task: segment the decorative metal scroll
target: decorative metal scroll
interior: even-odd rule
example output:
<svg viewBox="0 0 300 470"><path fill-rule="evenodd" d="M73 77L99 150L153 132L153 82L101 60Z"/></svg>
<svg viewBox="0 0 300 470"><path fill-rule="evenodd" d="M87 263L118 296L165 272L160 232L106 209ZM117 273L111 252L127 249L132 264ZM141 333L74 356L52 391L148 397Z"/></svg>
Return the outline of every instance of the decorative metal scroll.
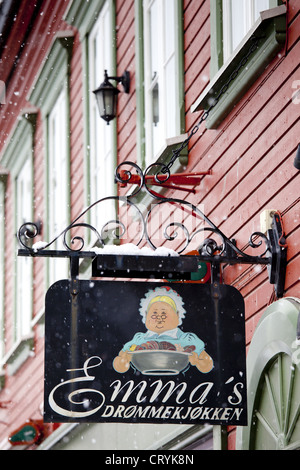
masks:
<svg viewBox="0 0 300 470"><path fill-rule="evenodd" d="M139 166L130 162L124 162L117 167L115 177L118 182L129 182L132 175L131 171L125 170L126 177L121 178L119 169L125 166L132 166L140 176L141 184L128 196L111 196L102 198L89 206L78 217L50 242L39 242L33 245L32 241L38 235L39 229L38 224L31 222L26 222L19 228L18 237L21 246L34 256L44 252L57 244L58 240L61 239L63 248L67 252L82 252L89 246L88 251L94 251L90 246L90 241L93 240L93 245L102 248L112 239L117 240L125 239L129 243L133 243L137 246L141 246L144 240L154 250L163 244L179 239L179 230L183 235L180 239L180 245L177 249L172 247L179 254L185 252L197 238L202 239L202 243L197 243L198 248L201 244L201 253L210 258L218 254L219 259L225 256L229 249L243 260L268 263L266 256L271 250L269 239L262 233L256 232L251 235L248 245L254 248L258 248L264 243L264 250L258 257L254 257L237 248L233 242L225 236L219 228L196 206L185 200L160 196L152 191L145 183L145 174L155 165L151 165L144 174ZM119 205L119 213L116 218L104 222L100 228L83 221L93 209L111 200ZM152 196L152 201L148 207L143 206L143 201L137 203L137 197L143 190ZM151 232L159 230L157 223L158 218L162 224L163 240ZM157 181L167 181L169 174L158 173L154 176ZM202 236L206 231L218 236L218 241ZM84 229L86 235L75 233L80 229ZM178 210L181 214L179 218L175 218ZM132 227L132 223L136 227L128 233ZM254 241L257 236L261 241ZM159 210L159 217L155 216ZM189 217L191 223L186 222ZM190 218L196 218L196 222Z"/></svg>
<svg viewBox="0 0 300 470"><path fill-rule="evenodd" d="M112 196L103 198L92 204L86 209L54 239L47 243L43 242L32 243L39 233L39 228L36 223L28 222L21 226L18 233L18 238L22 249L18 251L20 256L88 257L93 258L106 252L103 248L113 242L124 242L137 247L143 247L140 252L141 256L146 246L153 251L163 247L171 249L176 255L187 254L189 250L196 250L199 254L198 259L215 265L223 263L230 264L244 263L266 265L270 270L270 282L278 284L279 276L282 284L283 269L278 267L286 255L286 247L280 218L279 214L275 214L272 228L267 236L259 232L252 233L245 250L237 247L234 240L229 239L204 213L200 208L185 200L167 197L157 194L146 182L146 174L155 172L155 179L158 183L167 181L171 173L165 164L154 164L149 166L144 173L137 164L130 162L123 162L116 168L115 175L116 182L121 183L129 182L132 177L137 174L140 182L130 194L125 196ZM114 203L117 217L107 221L103 221L100 228L93 225L87 221L91 212L95 210L101 215L101 204ZM144 201L144 194L151 195L151 201L146 208ZM60 241L62 249L57 249ZM282 286L277 294L281 294ZM280 270L280 275L275 273ZM254 255L256 251L260 254Z"/></svg>

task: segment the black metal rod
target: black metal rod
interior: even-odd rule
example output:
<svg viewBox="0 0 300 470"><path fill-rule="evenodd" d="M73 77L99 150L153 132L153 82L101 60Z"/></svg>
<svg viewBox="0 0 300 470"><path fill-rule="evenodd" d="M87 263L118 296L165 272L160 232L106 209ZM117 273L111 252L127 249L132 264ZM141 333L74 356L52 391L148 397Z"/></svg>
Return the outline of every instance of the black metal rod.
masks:
<svg viewBox="0 0 300 470"><path fill-rule="evenodd" d="M239 264L250 264L271 265L272 259L271 257L267 257L263 258L258 256L250 256L246 258L235 256L204 255L198 254L200 255L181 255L172 259L177 260L179 265L179 258L182 262L182 258L186 259L195 260L195 259L199 262L204 261L213 264L228 264L232 265ZM100 256L104 258L108 256L115 256L120 258L126 256L130 257L131 256L134 261L135 270L136 268L136 261L138 257L140 262L149 256L124 255L98 255L93 252L82 251L78 252L74 251L43 250L35 252L29 250L21 249L17 252L19 256L42 257L72 258L89 258L94 259ZM174 265L176 265L176 261L174 261Z"/></svg>

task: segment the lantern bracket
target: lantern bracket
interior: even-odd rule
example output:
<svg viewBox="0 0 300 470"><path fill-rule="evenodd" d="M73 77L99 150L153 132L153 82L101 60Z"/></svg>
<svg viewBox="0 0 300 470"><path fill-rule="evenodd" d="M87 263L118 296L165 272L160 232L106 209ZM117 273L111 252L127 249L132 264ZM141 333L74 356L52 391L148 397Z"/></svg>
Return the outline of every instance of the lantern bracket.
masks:
<svg viewBox="0 0 300 470"><path fill-rule="evenodd" d="M107 76L107 72L105 69L105 77L109 80L114 80L122 84L124 92L127 94L129 93L130 89L130 72L126 70L122 75L123 76Z"/></svg>
<svg viewBox="0 0 300 470"><path fill-rule="evenodd" d="M109 79L112 79L118 82L122 83L125 93L129 93L130 85L130 73L126 70L121 77L108 77L107 70L104 70L104 82L95 90L92 92L95 94L97 103L98 104L100 117L106 121L108 125L110 121L116 117L117 99L120 90L114 86L110 83Z"/></svg>

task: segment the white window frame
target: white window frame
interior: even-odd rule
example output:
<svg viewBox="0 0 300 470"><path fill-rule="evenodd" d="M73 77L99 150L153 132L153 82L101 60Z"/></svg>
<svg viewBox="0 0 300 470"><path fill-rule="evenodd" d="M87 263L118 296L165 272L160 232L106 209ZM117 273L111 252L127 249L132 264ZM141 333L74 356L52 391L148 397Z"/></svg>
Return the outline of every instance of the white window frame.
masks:
<svg viewBox="0 0 300 470"><path fill-rule="evenodd" d="M88 35L88 63L89 85L89 203L91 204L103 198L114 195L115 191L114 184L115 156L115 123L112 122L108 125L104 120L100 118L94 93L92 92L104 81L104 70L107 70L109 76L115 76L115 67L113 57L113 48L112 5L111 0L106 0L103 5L96 22ZM115 212L113 203L111 201L97 205L91 210L90 219L91 224L100 232L103 225L109 220L114 217Z"/></svg>
<svg viewBox="0 0 300 470"><path fill-rule="evenodd" d="M8 139L8 144L4 151L1 160L1 166L7 170L1 183L3 193L1 197L5 197L6 186L5 182L8 175L11 181L11 193L14 217L13 224L13 231L16 235L23 222L33 222L33 141L35 117L36 111L28 109L18 120L18 124L13 133ZM9 265L13 267L13 294L10 314L12 323L11 335L7 339L12 343L9 351L3 346L0 368L1 372L5 363L8 367L7 373L13 375L27 358L34 345L33 340L33 259L18 256L19 243L16 236L14 236L14 257ZM3 228L3 237L10 236ZM6 275L4 269L3 280ZM26 188L25 193L21 188ZM24 299L22 294L25 289Z"/></svg>
<svg viewBox="0 0 300 470"><path fill-rule="evenodd" d="M278 3L273 0L222 0L223 24L223 62L225 63L230 57L259 17L260 12L271 8Z"/></svg>
<svg viewBox="0 0 300 470"><path fill-rule="evenodd" d="M19 343L20 341L29 337L32 329L31 325L33 313L33 263L31 257L16 257L16 264L15 289L15 310L14 333L14 339L15 343ZM22 164L15 178L15 202L16 224L16 231L26 222L32 221L33 211L33 193L32 160L32 152L30 139L27 139L25 156L22 160Z"/></svg>
<svg viewBox="0 0 300 470"><path fill-rule="evenodd" d="M69 74L74 34L72 30L58 32L47 54L47 59L43 63L27 99L32 105L40 110L44 128L45 146L44 150L46 166L45 177L45 193L46 209L43 232L44 241L50 243L67 227L70 221L70 149ZM65 192L60 204L60 211L63 215L56 216L53 211L54 205L51 193L53 186L51 182L52 160L54 154L65 163L60 167L66 193ZM58 279L64 279L69 276L69 261L64 259L47 259L45 278L45 290ZM51 136L51 127L50 122L54 115L56 106L60 108L61 116L56 117L60 127L56 143ZM50 246L54 249L62 249L62 237L59 237L59 243Z"/></svg>
<svg viewBox="0 0 300 470"><path fill-rule="evenodd" d="M279 0L270 0L270 8L261 12L258 18L229 58L225 62L223 55L223 38L224 34L223 27L223 0L211 0L211 41L210 82L191 106L191 112L210 109L206 122L206 129L216 129L239 102L246 90L250 88L266 69L266 63L271 62L283 48L286 40L286 21L287 7L283 4L278 6ZM231 80L226 90L219 99L218 104L211 110L211 100L219 95L223 86L237 69L240 63L238 76ZM254 49L252 38L258 38L258 47ZM247 64L243 67L242 59L247 56Z"/></svg>
<svg viewBox="0 0 300 470"><path fill-rule="evenodd" d="M50 242L63 231L68 226L69 218L69 163L68 140L68 110L67 88L65 85L59 94L47 118L48 152L48 186L47 190L48 198L48 238ZM52 284L58 280L68 277L68 262L63 259L49 259L49 283ZM51 248L58 250L63 250L63 240L61 236Z"/></svg>
<svg viewBox="0 0 300 470"><path fill-rule="evenodd" d="M178 26L179 10L179 2L172 0L168 1L164 0L144 0L143 4L144 36L144 89L145 93L144 97L145 101L145 162L147 166L155 161L161 150L166 144L167 139L175 137L179 135L181 131L181 122L180 83L181 79L179 71L179 56L180 52L177 46L179 42L178 34L180 34ZM153 113L153 93L158 85L159 119L158 123L154 124ZM156 5L158 9L157 21L154 28L154 34L151 36L151 12ZM157 54L153 54L157 61L156 65L152 67L151 58L151 48L153 44L157 46Z"/></svg>

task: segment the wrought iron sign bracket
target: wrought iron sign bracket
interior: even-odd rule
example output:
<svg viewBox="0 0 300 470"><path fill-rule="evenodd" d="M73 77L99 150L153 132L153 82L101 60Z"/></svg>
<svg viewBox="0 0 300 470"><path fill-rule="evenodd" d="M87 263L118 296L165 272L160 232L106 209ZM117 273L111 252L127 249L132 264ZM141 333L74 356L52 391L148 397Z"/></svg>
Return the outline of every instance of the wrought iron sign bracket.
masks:
<svg viewBox="0 0 300 470"><path fill-rule="evenodd" d="M208 263L211 271L211 282L220 282L220 265L250 264L266 266L268 270L269 282L274 285L277 298L283 297L287 259L287 247L280 214L275 212L271 228L266 235L259 232L251 234L247 247L253 250L262 248L264 252L257 256L247 253L237 247L235 240L230 239L197 207L181 199L158 197L146 186L146 179L137 165L126 161L121 165L130 164L139 172L140 187L129 196L113 196L101 199L89 207L81 214L59 235L49 243L40 243L32 244L33 239L39 234L39 228L36 223L29 222L22 225L17 233L21 248L18 252L19 256L69 258L72 284L72 293L76 294L76 280L79 275L79 259L88 257L92 262L92 277L160 279L187 281L193 279L192 275L198 272L203 263ZM143 255L143 248L136 254L107 254L104 235L108 233L108 226L113 225L114 240L124 238L132 223L128 218L128 211L134 214L133 220L139 222L140 233L135 243L136 247L143 246L146 241L149 250L153 250L152 254ZM119 206L118 218L105 223L100 232L93 225L78 221L97 205L111 200ZM166 219L163 234L164 239L158 247L150 233L151 217L157 217L158 210L173 217ZM141 211L132 199L143 186L153 197L153 203L146 213ZM179 251L161 255L158 249L177 239L179 230L183 235ZM85 242L82 234L84 230L92 233L96 238L96 244L102 248L94 248L84 251ZM195 254L184 253L198 237L202 238ZM52 250L51 247L61 238L63 242L64 250ZM188 217L194 221L192 230L187 228L184 217ZM121 220L120 211L126 214L127 225ZM126 171L126 181L130 180L132 172ZM179 223L175 219L178 210L181 214ZM120 179L119 166L116 171L116 179ZM209 237L204 239L204 232L209 232ZM76 234L76 230L81 230L81 235ZM217 237L218 242L212 237Z"/></svg>

